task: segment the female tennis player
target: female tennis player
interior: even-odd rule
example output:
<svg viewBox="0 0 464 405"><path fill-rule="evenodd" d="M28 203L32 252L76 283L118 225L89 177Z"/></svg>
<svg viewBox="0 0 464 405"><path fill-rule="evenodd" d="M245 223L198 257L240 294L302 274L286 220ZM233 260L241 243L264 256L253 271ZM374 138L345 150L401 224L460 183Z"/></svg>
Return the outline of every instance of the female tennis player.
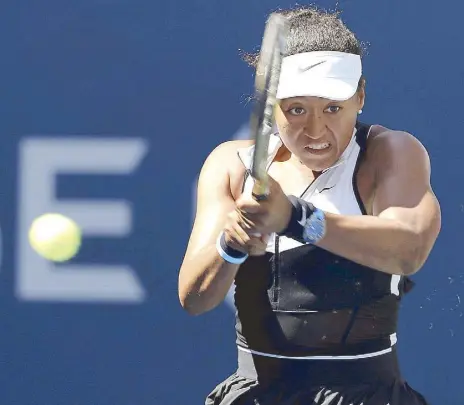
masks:
<svg viewBox="0 0 464 405"><path fill-rule="evenodd" d="M362 74L362 45L336 14L308 7L281 11L290 20L290 35L279 82L276 121L278 131L271 137L268 155L268 172L271 178L269 199L257 202L250 196L254 180L248 175L253 154L252 141L227 142L217 147L206 160L199 179L197 214L179 277L179 295L182 306L191 314L197 315L213 309L222 302L234 282L235 292L238 370L212 391L206 400L206 405L425 405L427 401L402 378L396 354L396 330L400 300L411 284L409 277L423 266L435 242L441 226L440 207L430 185L430 162L426 150L412 134L380 126L361 123L359 117L365 101L365 81ZM253 65L257 59L249 54L248 61Z"/></svg>

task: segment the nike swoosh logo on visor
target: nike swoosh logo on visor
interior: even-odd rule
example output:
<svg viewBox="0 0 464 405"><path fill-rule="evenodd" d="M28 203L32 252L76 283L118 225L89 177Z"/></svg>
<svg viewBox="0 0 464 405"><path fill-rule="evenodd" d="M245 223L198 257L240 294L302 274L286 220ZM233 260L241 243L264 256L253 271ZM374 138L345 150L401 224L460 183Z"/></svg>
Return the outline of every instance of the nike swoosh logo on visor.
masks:
<svg viewBox="0 0 464 405"><path fill-rule="evenodd" d="M326 62L325 60L318 62L314 64L304 67L299 67L299 71L302 72L308 71L309 70L317 66Z"/></svg>

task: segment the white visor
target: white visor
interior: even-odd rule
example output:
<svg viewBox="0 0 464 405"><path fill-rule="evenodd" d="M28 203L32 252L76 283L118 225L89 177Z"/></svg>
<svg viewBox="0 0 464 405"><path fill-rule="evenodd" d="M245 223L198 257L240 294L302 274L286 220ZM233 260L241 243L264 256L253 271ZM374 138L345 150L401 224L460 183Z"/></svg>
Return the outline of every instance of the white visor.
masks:
<svg viewBox="0 0 464 405"><path fill-rule="evenodd" d="M324 98L339 101L343 101L352 97L358 88L358 84L362 74L362 68L361 59L359 55L342 52L325 51L296 54L283 58L277 93L277 98L282 99L300 96L311 96Z"/></svg>

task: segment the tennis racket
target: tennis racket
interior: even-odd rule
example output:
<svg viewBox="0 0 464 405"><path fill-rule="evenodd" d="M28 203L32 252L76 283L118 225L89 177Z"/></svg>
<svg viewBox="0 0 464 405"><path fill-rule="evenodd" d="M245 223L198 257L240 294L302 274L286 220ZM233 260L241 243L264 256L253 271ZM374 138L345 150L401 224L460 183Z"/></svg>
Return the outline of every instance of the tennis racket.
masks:
<svg viewBox="0 0 464 405"><path fill-rule="evenodd" d="M284 55L289 24L287 18L276 13L270 15L265 27L262 44L256 69L254 105L252 110L250 122L250 131L255 143L251 171L251 175L254 180L252 195L255 200L259 201L267 198L269 192L268 187L268 181L267 166L269 139L274 125L274 111L282 61Z"/></svg>

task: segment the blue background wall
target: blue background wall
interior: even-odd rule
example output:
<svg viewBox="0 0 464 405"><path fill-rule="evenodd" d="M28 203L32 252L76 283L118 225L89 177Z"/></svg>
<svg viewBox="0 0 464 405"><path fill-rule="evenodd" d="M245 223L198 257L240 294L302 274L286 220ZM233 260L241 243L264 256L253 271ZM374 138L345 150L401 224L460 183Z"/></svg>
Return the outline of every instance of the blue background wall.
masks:
<svg viewBox="0 0 464 405"><path fill-rule="evenodd" d="M177 299L177 275L191 227L195 181L204 158L219 142L239 136L250 112L245 97L252 92L253 72L240 60L238 49L253 50L260 44L266 14L273 9L293 5L288 1L169 0L164 2L140 0L21 1L3 0L0 16L0 153L2 257L0 277L0 395L5 405L164 405L201 404L205 395L235 368L233 314L227 304L202 317L192 318L183 313ZM433 169L433 184L443 209L443 230L426 266L415 278L418 287L404 300L399 337L401 364L410 384L424 393L434 405L458 405L464 403L462 376L464 325L464 274L460 255L464 214L462 111L464 57L460 48L462 3L443 0L439 8L430 0L349 0L340 2L344 19L364 41L371 42L365 64L368 97L362 120L410 131L419 137L430 152ZM86 234L83 249L73 263L81 268L51 267L36 257L27 246L27 226L35 215L58 208L54 197L64 203L71 201L88 204L73 207L61 205L62 211L82 220ZM118 219L102 219L102 212L93 212L88 200L126 202L116 208ZM94 153L99 148L111 152L102 157ZM335 2L319 1L319 5L333 8ZM49 164L58 160L56 171ZM101 266L131 266L115 269Z"/></svg>

